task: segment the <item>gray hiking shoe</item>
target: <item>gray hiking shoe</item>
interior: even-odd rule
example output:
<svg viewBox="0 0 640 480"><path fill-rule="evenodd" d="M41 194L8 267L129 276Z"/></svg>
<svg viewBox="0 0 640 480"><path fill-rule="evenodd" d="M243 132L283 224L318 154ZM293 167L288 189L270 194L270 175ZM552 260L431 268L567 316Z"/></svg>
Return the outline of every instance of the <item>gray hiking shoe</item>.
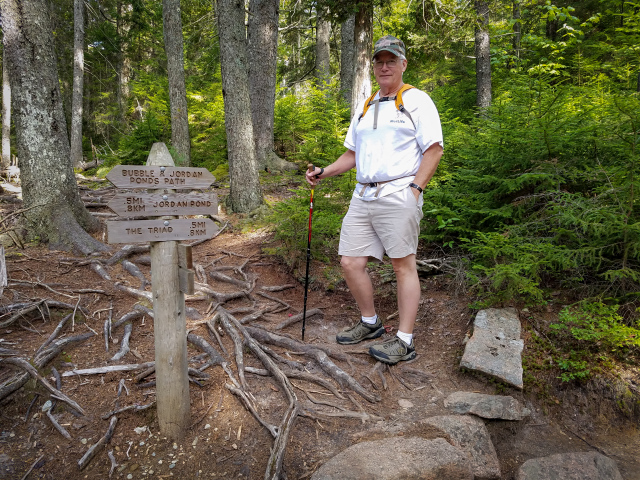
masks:
<svg viewBox="0 0 640 480"><path fill-rule="evenodd" d="M361 321L336 335L336 341L340 344L355 344L367 339L374 339L380 337L385 331L379 316L375 324L370 325Z"/></svg>
<svg viewBox="0 0 640 480"><path fill-rule="evenodd" d="M416 354L413 339L410 345L408 345L396 335L393 338L382 343L373 345L369 348L369 352L373 357L381 362L392 365L402 361L410 360L415 358Z"/></svg>

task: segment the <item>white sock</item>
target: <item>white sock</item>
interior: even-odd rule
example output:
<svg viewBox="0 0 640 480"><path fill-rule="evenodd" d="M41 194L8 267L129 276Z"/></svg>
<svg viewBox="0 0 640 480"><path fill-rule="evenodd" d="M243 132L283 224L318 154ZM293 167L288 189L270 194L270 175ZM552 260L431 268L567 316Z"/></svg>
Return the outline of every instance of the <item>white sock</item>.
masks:
<svg viewBox="0 0 640 480"><path fill-rule="evenodd" d="M407 345L411 345L413 335L410 333L405 333L398 330L396 336L405 342Z"/></svg>
<svg viewBox="0 0 640 480"><path fill-rule="evenodd" d="M362 321L362 322L367 324L372 325L376 323L378 318L377 314L371 317L367 317L363 316L361 317Z"/></svg>

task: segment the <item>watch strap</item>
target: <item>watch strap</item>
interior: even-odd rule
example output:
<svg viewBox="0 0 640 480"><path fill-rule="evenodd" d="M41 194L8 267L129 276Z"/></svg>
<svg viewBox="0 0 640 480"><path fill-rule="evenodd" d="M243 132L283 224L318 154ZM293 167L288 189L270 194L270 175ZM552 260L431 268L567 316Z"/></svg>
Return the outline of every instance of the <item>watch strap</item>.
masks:
<svg viewBox="0 0 640 480"><path fill-rule="evenodd" d="M417 190L421 193L423 192L423 189L418 185L414 183L410 183L409 185L411 188L415 188Z"/></svg>

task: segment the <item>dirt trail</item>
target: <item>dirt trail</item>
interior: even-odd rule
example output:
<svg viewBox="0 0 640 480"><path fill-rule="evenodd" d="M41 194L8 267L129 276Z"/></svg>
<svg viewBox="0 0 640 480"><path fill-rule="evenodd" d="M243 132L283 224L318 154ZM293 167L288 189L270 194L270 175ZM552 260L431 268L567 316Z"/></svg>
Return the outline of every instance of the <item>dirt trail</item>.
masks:
<svg viewBox="0 0 640 480"><path fill-rule="evenodd" d="M339 401L316 385L293 380L299 399L306 401L304 390L351 410L363 409L374 420L298 418L283 462L289 479L307 479L319 465L356 442L393 436L421 435L422 418L446 413L442 400L455 390L512 395L533 411L532 417L521 422L489 422L489 428L501 462L503 479L513 478L518 467L529 458L562 452L599 450L615 460L625 480L640 479L640 436L635 424L611 421L605 409L600 416L591 414L599 401L584 396L579 389L567 388L543 399L499 385L482 377L459 371L458 364L474 313L468 309L468 298L450 294L444 278L422 279L423 296L415 333L419 356L409 367L427 372L432 380L401 374L398 367L383 371L388 387L385 391L379 377L371 376L376 385L365 378L375 364L367 354L353 353L354 362L336 362L382 400L372 405L352 393L353 400ZM27 478L60 479L109 478L111 463L106 453L111 450L118 465L111 478L235 478L262 479L272 440L269 434L224 386L227 379L219 366L206 370L211 376L202 387L190 385L192 425L183 441L175 444L159 435L154 409L121 413L111 443L81 472L76 465L86 450L104 434L109 422L100 417L118 406L152 403L155 387L138 388L133 381L133 372L63 378L63 391L87 410L87 417L76 418L59 405L54 412L73 440L63 439L40 409L50 395L32 382L5 401L0 410L0 479L19 479L41 457ZM69 348L53 363L59 371L107 365L122 339L123 328L114 331L109 353L105 351L102 326L112 302L114 320L131 310L137 300L116 290L113 283L104 280L87 266L75 266L63 259L69 255L31 247L23 252L9 250L7 264L10 281L46 282L56 293L34 285L7 287L0 302L4 305L28 298L51 298L71 303L78 300L72 289L101 289L106 293L82 294L80 304L90 311L94 319L74 325L75 334L95 330L99 335L75 348ZM269 329L302 309L303 287L277 259L261 255L263 246L271 239L266 233L227 233L194 248L194 262L206 265L219 258L217 265L239 265L250 257L246 271L257 276L257 286L297 284L293 289L271 294L292 305L290 310L253 323ZM313 317L307 322L305 343L335 346L335 334L357 318L354 302L344 286L338 285L335 291L310 290L308 306L324 310L324 318ZM57 325L59 317L46 323L36 316L0 331L1 347L17 349L29 359ZM263 416L276 425L286 406L285 398L273 378L246 374L249 387ZM134 320L130 351L120 363L137 363L153 360L153 321L149 317ZM376 279L377 312L385 319L397 310L392 286ZM211 341L204 324L208 302L188 303L200 312L201 318L188 320L188 329ZM137 288L140 283L118 265L108 268L113 280ZM209 280L218 291L234 291L237 287ZM277 349L284 357L306 363L305 357ZM300 340L300 323L283 331ZM120 379L124 379L129 392L116 397ZM226 305L231 308L249 305L241 298ZM262 368L258 361L247 353L246 364ZM10 370L0 365L0 382L6 379ZM234 351L229 337L222 338L228 352ZM320 276L322 266L314 264L314 274ZM397 319L383 322L396 329ZM358 346L340 349L351 352L362 349ZM201 353L189 346L190 355ZM140 266L149 279L148 267Z"/></svg>

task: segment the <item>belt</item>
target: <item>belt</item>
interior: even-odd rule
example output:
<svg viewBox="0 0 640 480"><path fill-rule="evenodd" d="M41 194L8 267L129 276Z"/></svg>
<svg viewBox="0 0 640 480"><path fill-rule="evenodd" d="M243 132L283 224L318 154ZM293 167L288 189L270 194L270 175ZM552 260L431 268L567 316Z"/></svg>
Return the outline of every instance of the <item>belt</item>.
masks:
<svg viewBox="0 0 640 480"><path fill-rule="evenodd" d="M376 192L374 196L376 198L378 197L382 186L383 185L402 178L414 177L414 175L409 175L411 176L400 177L390 180L378 182L365 182L367 183L360 182L357 183L364 186L363 187L358 195L363 198L365 192L368 187L377 187Z"/></svg>

